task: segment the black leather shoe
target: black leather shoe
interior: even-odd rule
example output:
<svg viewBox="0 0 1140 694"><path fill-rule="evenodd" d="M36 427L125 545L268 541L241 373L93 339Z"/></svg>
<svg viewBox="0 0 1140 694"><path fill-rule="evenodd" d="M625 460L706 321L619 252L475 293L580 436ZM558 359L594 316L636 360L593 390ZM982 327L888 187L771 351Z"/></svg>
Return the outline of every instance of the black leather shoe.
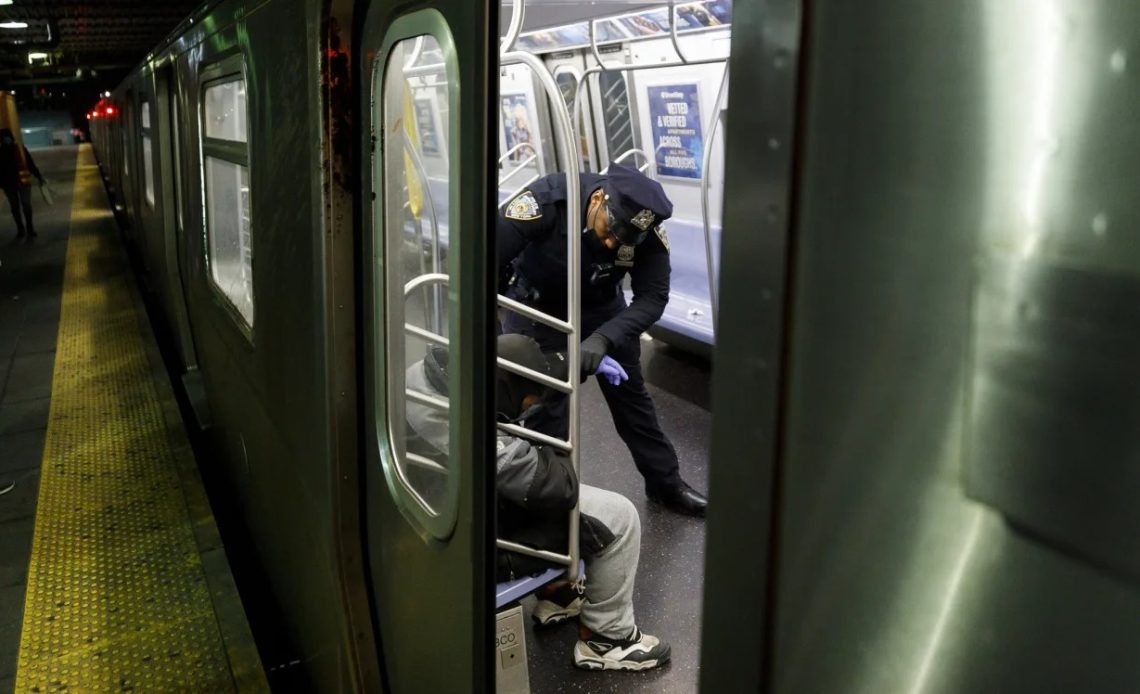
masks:
<svg viewBox="0 0 1140 694"><path fill-rule="evenodd" d="M649 499L662 504L678 513L699 517L705 517L708 501L706 496L695 490L681 479L674 484L657 487L647 486L647 495Z"/></svg>

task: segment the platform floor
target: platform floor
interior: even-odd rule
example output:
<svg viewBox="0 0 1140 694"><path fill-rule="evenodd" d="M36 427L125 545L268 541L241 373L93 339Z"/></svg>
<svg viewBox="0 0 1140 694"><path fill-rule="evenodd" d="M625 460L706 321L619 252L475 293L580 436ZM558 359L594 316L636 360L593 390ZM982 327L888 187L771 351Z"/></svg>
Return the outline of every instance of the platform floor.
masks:
<svg viewBox="0 0 1140 694"><path fill-rule="evenodd" d="M0 482L11 479L17 487L0 498L0 544L5 550L0 579L0 691L267 691L265 679L171 392L89 146L33 152L60 194L53 207L37 206L40 240L2 246L0 300L23 303L0 312L0 352L6 366L0 410ZM13 661L13 624L20 626L18 658ZM29 556L24 543L35 522ZM26 573L20 569L20 556L27 557Z"/></svg>

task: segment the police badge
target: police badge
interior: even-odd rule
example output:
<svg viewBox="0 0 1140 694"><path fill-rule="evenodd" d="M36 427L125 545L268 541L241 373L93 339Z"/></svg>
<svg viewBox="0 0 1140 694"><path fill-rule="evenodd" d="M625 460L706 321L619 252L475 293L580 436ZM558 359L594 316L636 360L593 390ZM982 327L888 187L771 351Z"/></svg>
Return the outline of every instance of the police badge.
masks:
<svg viewBox="0 0 1140 694"><path fill-rule="evenodd" d="M667 234L663 226L659 226L654 229L658 237L662 244L665 248L668 253L671 250L669 244Z"/></svg>
<svg viewBox="0 0 1140 694"><path fill-rule="evenodd" d="M632 224L642 231L647 231L649 227L653 224L654 219L654 215L649 209L643 209L633 217L630 221Z"/></svg>
<svg viewBox="0 0 1140 694"><path fill-rule="evenodd" d="M633 262L635 250L635 246L629 245L622 245L618 250L615 265L625 267L632 267L634 263Z"/></svg>
<svg viewBox="0 0 1140 694"><path fill-rule="evenodd" d="M542 216L538 202L531 191L527 190L521 193L509 202L506 208L505 213L506 218L521 221L528 221L541 218Z"/></svg>

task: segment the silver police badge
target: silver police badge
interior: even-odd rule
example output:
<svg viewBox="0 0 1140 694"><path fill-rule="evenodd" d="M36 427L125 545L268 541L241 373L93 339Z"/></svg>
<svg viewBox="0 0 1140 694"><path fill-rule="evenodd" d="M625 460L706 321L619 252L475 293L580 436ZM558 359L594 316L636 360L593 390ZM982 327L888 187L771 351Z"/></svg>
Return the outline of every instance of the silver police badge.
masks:
<svg viewBox="0 0 1140 694"><path fill-rule="evenodd" d="M667 234L663 226L660 225L654 228L656 234L668 253L671 250L669 244Z"/></svg>
<svg viewBox="0 0 1140 694"><path fill-rule="evenodd" d="M615 265L626 267L632 267L635 253L635 246L629 245L621 245L616 256Z"/></svg>
<svg viewBox="0 0 1140 694"><path fill-rule="evenodd" d="M630 220L632 224L641 230L646 231L654 223L654 214L650 211L646 209L643 209Z"/></svg>
<svg viewBox="0 0 1140 694"><path fill-rule="evenodd" d="M528 221L541 218L542 214L538 203L532 192L528 190L521 193L509 202L506 208L505 213L506 218L521 221Z"/></svg>

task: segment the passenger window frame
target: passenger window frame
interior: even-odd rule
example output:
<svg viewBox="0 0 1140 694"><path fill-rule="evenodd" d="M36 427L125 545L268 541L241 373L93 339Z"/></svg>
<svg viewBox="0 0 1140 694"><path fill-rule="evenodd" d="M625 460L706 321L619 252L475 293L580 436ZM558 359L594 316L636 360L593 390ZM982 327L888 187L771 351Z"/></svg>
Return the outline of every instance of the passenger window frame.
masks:
<svg viewBox="0 0 1140 694"><path fill-rule="evenodd" d="M203 66L198 75L196 114L199 156L199 170L201 185L203 253L208 284L217 302L249 344L253 345L257 311L255 272L256 256L253 241L255 237L255 200L250 152L251 141L249 85L246 60L242 52L229 52ZM207 173L207 161L209 157L245 168L249 183L248 204L249 232L250 320L242 312L214 277L214 251L210 233L210 221ZM242 82L246 85L245 122L245 141L207 136L206 105L206 93L208 89L234 82Z"/></svg>
<svg viewBox="0 0 1140 694"><path fill-rule="evenodd" d="M385 88L394 50L399 43L430 35L439 46L445 68L449 107L445 118L446 134L439 139L447 161L448 191L448 248L446 266L440 269L454 281L458 275L458 250L465 225L459 220L460 155L463 140L460 128L461 105L459 59L449 22L438 10L427 8L397 18L389 27L376 52L368 78L371 109L368 115L373 145L369 166L371 187L367 226L372 246L370 294L372 308L368 330L372 365L370 392L376 439L373 443L388 491L396 507L426 543L447 543L458 523L461 480L465 458L458 445L460 408L455 396L458 392L456 368L449 375L450 407L448 411L449 467L442 509L429 508L405 474L406 459L393 443L406 437L395 437L393 425L406 426L407 395L400 391L401 405L392 409L389 392L394 371L405 372L406 347L393 348L394 340L406 341L402 322L395 336L389 322L389 302L388 233L385 200L387 194L385 167L387 137L385 105ZM457 286L449 284L444 294L447 308L449 342L456 342L459 301ZM459 362L449 348L453 368ZM405 301L402 291L396 300Z"/></svg>
<svg viewBox="0 0 1140 694"><path fill-rule="evenodd" d="M143 161L141 167L143 200L150 211L155 211L157 204L157 183L155 179L155 165L153 159L155 151L155 131L154 120L155 116L152 110L152 101L145 93L140 93L137 104L139 116L138 124L140 148L140 155ZM150 155L146 152L150 149Z"/></svg>

